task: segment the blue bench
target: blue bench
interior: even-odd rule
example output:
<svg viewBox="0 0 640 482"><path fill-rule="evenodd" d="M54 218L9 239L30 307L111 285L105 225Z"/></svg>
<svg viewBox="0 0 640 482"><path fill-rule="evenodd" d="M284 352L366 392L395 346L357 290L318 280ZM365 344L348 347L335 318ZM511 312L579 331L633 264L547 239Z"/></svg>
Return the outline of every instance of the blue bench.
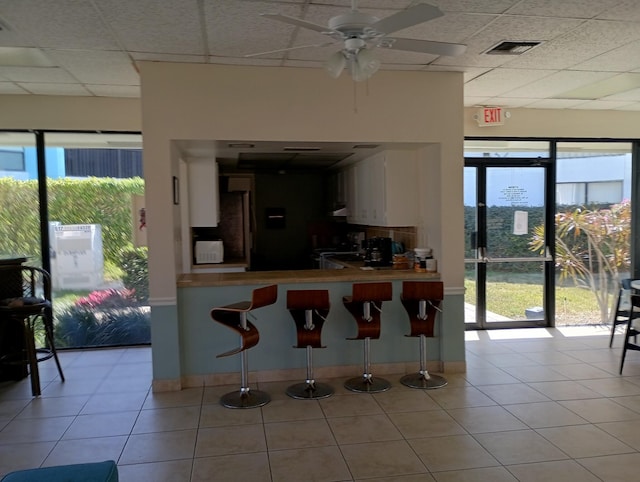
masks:
<svg viewBox="0 0 640 482"><path fill-rule="evenodd" d="M48 467L11 472L1 479L0 482L118 482L118 476L117 465L113 460L100 462Z"/></svg>

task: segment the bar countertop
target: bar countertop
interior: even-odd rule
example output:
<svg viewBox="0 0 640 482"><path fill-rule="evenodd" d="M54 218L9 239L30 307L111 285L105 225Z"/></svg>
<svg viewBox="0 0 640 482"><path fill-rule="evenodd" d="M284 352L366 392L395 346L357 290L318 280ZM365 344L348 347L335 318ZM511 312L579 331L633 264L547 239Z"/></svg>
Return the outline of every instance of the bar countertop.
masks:
<svg viewBox="0 0 640 482"><path fill-rule="evenodd" d="M333 282L358 282L396 280L417 280L434 281L440 279L440 273L429 273L417 272L413 270L344 268L346 269L285 270L281 271L254 271L235 273L197 273L181 274L178 278L177 286L180 288L243 285L312 283Z"/></svg>

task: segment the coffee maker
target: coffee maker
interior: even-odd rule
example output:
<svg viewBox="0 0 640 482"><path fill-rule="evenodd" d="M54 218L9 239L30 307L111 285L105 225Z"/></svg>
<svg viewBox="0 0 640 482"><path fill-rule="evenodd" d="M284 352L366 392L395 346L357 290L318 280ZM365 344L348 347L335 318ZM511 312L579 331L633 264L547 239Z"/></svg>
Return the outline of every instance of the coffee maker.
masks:
<svg viewBox="0 0 640 482"><path fill-rule="evenodd" d="M362 245L364 253L364 262L365 266L376 267L384 267L392 265L392 239L387 237L374 237L363 240Z"/></svg>

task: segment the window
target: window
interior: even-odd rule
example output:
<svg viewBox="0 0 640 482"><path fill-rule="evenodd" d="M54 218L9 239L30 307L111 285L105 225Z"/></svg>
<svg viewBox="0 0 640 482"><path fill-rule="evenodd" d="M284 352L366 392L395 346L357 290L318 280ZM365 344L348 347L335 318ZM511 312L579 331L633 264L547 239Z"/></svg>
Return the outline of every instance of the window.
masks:
<svg viewBox="0 0 640 482"><path fill-rule="evenodd" d="M557 205L563 205L605 204L614 204L623 201L623 180L617 181L593 182L580 182L558 183L556 189Z"/></svg>
<svg viewBox="0 0 640 482"><path fill-rule="evenodd" d="M7 171L26 171L25 167L24 152L21 150L8 150L4 149L0 151L0 170Z"/></svg>

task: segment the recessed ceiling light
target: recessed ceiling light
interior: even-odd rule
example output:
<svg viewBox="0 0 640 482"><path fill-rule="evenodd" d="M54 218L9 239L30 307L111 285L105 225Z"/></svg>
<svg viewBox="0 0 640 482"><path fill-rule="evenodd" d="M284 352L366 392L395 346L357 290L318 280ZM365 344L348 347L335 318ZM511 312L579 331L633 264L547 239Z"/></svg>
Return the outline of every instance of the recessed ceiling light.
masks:
<svg viewBox="0 0 640 482"><path fill-rule="evenodd" d="M53 67L56 65L50 61L41 50L37 48L11 47L0 47L0 66L29 67Z"/></svg>
<svg viewBox="0 0 640 482"><path fill-rule="evenodd" d="M541 41L503 41L489 49L484 53L491 55L520 55L528 51L541 44Z"/></svg>

